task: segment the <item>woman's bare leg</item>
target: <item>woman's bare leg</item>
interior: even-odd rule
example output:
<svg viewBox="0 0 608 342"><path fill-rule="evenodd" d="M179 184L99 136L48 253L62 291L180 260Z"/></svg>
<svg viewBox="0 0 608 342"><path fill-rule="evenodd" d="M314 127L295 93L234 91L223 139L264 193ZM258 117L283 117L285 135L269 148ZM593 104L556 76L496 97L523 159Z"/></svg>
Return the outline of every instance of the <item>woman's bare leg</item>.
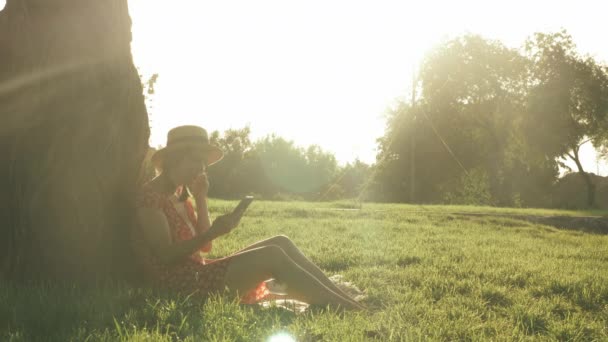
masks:
<svg viewBox="0 0 608 342"><path fill-rule="evenodd" d="M346 309L352 309L361 308L357 304L345 299L328 288L316 278L297 264L280 248L276 246L265 246L244 251L229 257L230 261L225 278L225 285L232 291L243 294L257 286L260 282L273 278L288 285L287 293L291 297L311 304L324 305L329 305Z"/></svg>
<svg viewBox="0 0 608 342"><path fill-rule="evenodd" d="M340 289L325 275L321 269L305 256L289 238L283 235L279 235L268 239L260 241L249 246L238 252L245 251L261 247L274 245L279 247L296 263L314 276L327 287L333 291L349 300L354 301L351 297Z"/></svg>

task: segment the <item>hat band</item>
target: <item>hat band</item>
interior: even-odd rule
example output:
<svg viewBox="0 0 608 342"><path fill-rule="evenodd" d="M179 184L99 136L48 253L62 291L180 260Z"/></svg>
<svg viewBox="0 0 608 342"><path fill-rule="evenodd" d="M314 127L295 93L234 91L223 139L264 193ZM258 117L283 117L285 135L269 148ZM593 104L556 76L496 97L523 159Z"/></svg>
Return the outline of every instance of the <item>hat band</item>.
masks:
<svg viewBox="0 0 608 342"><path fill-rule="evenodd" d="M167 146L178 143L187 142L205 144L209 144L209 140L205 137L197 136L185 136L187 137L182 137L171 139L173 140L168 141Z"/></svg>

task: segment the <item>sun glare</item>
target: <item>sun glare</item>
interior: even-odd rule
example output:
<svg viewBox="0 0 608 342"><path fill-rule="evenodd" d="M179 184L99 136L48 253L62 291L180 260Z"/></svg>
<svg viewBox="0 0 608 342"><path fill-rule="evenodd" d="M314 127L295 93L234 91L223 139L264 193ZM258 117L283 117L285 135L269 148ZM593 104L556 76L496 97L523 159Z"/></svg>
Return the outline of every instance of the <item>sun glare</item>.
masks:
<svg viewBox="0 0 608 342"><path fill-rule="evenodd" d="M346 162L359 158L367 162L374 162L376 141L384 132L384 113L400 99L408 98L412 74L428 51L443 40L468 32L499 40L510 46L518 46L533 32L567 28L580 43L581 50L608 60L602 46L585 39L603 20L598 11L585 12L587 8L602 7L593 2L573 7L554 1L516 1L510 2L471 0L459 2L437 0L420 2L386 1L363 2L341 1L310 1L298 3L278 1L205 2L184 0L172 2L171 6L160 0L129 0L133 25L132 48L135 62L145 77L155 73L159 75L151 111L151 146L162 145L168 128L189 123L220 131L250 125L254 139L274 132L302 146L317 144L335 154L339 161Z"/></svg>
<svg viewBox="0 0 608 342"><path fill-rule="evenodd" d="M272 336L268 339L268 342L294 342L296 341L290 334L283 332L282 333L278 333Z"/></svg>

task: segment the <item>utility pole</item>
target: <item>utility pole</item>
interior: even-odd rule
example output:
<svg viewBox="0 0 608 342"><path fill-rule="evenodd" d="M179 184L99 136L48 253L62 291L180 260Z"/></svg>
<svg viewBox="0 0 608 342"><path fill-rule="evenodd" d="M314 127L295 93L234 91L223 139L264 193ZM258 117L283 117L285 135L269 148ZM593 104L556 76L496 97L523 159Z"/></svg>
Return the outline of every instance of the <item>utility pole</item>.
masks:
<svg viewBox="0 0 608 342"><path fill-rule="evenodd" d="M411 203L415 202L415 145L416 141L415 138L415 129L412 129L410 133L410 194L409 198ZM416 75L415 68L412 68L412 86L411 109L414 116L412 122L414 126L416 123L416 108L415 104L416 96Z"/></svg>

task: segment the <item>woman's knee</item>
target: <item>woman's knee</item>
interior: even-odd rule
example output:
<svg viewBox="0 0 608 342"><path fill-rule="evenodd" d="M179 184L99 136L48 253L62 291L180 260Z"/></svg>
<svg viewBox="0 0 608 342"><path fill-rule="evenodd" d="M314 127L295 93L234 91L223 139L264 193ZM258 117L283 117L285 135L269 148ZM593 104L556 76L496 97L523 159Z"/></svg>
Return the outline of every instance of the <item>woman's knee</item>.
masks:
<svg viewBox="0 0 608 342"><path fill-rule="evenodd" d="M288 266L289 258L285 252L278 246L274 245L268 245L243 252L232 256L232 261L229 268L233 270L233 273L239 276L243 276L243 274L253 274L257 275L262 274L269 277L272 277L281 272Z"/></svg>
<svg viewBox="0 0 608 342"><path fill-rule="evenodd" d="M289 250L295 248L296 248L295 245L291 239L285 235L278 235L276 236L275 236L270 239L271 244L276 245L283 249L284 250Z"/></svg>
<svg viewBox="0 0 608 342"><path fill-rule="evenodd" d="M283 266L289 259L288 255L285 252L279 245L271 244L260 248L256 251L258 255L256 257L259 261L265 264L270 266L274 270Z"/></svg>

